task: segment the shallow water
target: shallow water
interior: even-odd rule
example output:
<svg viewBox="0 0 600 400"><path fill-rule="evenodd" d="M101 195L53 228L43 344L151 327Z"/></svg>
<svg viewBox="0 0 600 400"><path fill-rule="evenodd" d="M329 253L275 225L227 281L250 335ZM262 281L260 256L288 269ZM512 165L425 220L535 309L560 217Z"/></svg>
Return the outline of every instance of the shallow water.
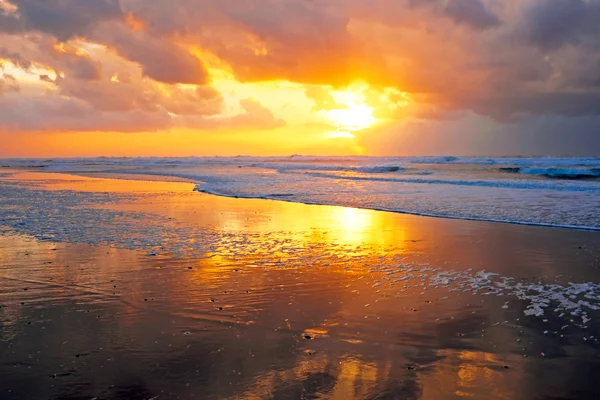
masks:
<svg viewBox="0 0 600 400"><path fill-rule="evenodd" d="M598 372L598 293L600 234L593 232L428 218L338 207L316 206L270 201L221 198L193 192L193 184L120 181L29 173L5 177L0 183L0 383L0 399L108 399L193 398L356 399L549 398L597 399L600 391L593 378ZM526 315L531 304L542 305L543 315Z"/></svg>
<svg viewBox="0 0 600 400"><path fill-rule="evenodd" d="M198 191L230 197L277 199L312 204L335 205L451 218L509 222L523 224L569 227L600 230L600 157L564 158L542 157L520 158L440 157L364 157L355 156L333 157L293 156L289 157L201 157L175 158L88 158L32 160L0 160L0 166L27 166L44 171L56 171L82 174L119 173L152 175L190 180L197 184Z"/></svg>

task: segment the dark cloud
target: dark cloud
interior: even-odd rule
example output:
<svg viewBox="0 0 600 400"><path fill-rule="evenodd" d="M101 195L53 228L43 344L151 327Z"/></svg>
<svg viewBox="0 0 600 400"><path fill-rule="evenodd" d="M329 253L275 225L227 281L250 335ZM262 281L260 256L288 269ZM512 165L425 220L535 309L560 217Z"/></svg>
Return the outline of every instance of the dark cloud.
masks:
<svg viewBox="0 0 600 400"><path fill-rule="evenodd" d="M435 120L405 121L371 132L362 138L362 143L368 150L370 154L387 155L411 155L420 156L425 155L504 156L557 156L596 157L600 152L600 140L598 140L598 128L600 124L600 116L574 117L552 116L531 116L520 119L518 123L499 123L492 119L467 112L451 120Z"/></svg>
<svg viewBox="0 0 600 400"><path fill-rule="evenodd" d="M407 5L411 8L428 8L439 14L449 18L458 24L462 24L477 30L483 30L497 26L501 24L501 22L497 15L490 10L483 0L407 0Z"/></svg>
<svg viewBox="0 0 600 400"><path fill-rule="evenodd" d="M59 48L54 40L45 38L43 39L37 38L32 41L27 40L23 41L18 36L13 35L1 37L5 40L5 47L0 47L0 59L4 59L21 68L26 71L30 71L32 66L44 67L53 70L58 74L62 74L85 80L97 80L101 78L102 74L102 67L100 62L93 59L90 55L80 52L71 46L63 46ZM11 46L10 50L6 46Z"/></svg>
<svg viewBox="0 0 600 400"><path fill-rule="evenodd" d="M491 28L499 25L500 21L498 17L486 7L481 0L448 0L444 12L448 16L458 23L464 24L472 28L481 30Z"/></svg>
<svg viewBox="0 0 600 400"><path fill-rule="evenodd" d="M140 64L148 77L166 83L188 83L203 84L208 81L208 75L202 62L186 50L167 38L152 37L141 32L132 32L130 28L123 24L126 16L118 0L14 0L14 4L18 9L18 14L0 14L0 32L16 33L38 32L50 35L63 43L78 37L113 47L125 57ZM81 57L71 59L72 72L78 77L84 79L97 79L100 71L91 61Z"/></svg>
<svg viewBox="0 0 600 400"><path fill-rule="evenodd" d="M585 116L600 115L600 93L594 92L590 93L564 92L554 92L550 93L526 93L510 95L503 94L496 97L460 99L460 103L466 105L471 109L480 114L491 116L501 121L509 121L523 116L538 115L557 115L569 117L578 117Z"/></svg>
<svg viewBox="0 0 600 400"><path fill-rule="evenodd" d="M523 35L528 41L544 50L551 50L559 47L567 43L574 43L578 42L586 12L586 3L581 0L554 0L550 1L536 1L525 10L525 15L523 31Z"/></svg>
<svg viewBox="0 0 600 400"><path fill-rule="evenodd" d="M524 8L522 25L519 32L525 40L545 51L555 50L566 44L579 44L584 36L591 34L600 35L600 3L595 0L586 1L582 0L535 0Z"/></svg>
<svg viewBox="0 0 600 400"><path fill-rule="evenodd" d="M40 76L39 74L39 79L42 81L49 83L54 83L56 82L52 79L46 74L41 74Z"/></svg>
<svg viewBox="0 0 600 400"><path fill-rule="evenodd" d="M15 15L7 14L0 7L0 32L11 33L16 33L24 30L21 22Z"/></svg>
<svg viewBox="0 0 600 400"><path fill-rule="evenodd" d="M96 81L101 79L102 75L102 65L88 56L75 54L76 53L66 53L62 54L55 54L55 57L64 59L58 63L63 64L54 69L60 72L64 72L68 76L78 79Z"/></svg>
<svg viewBox="0 0 600 400"><path fill-rule="evenodd" d="M32 62L29 60L24 58L21 54L17 52L13 52L9 50L4 47L0 47L0 60L4 59L9 61L15 65L25 70L27 70L32 66Z"/></svg>
<svg viewBox="0 0 600 400"><path fill-rule="evenodd" d="M414 7L427 6L440 4L442 0L408 0L408 4L412 7Z"/></svg>
<svg viewBox="0 0 600 400"><path fill-rule="evenodd" d="M193 55L187 50L175 44L162 40L146 37L142 34L125 33L116 37L112 44L122 56L141 65L145 75L157 81L172 84L178 83L193 84L203 84L208 83L209 79L208 73L202 61Z"/></svg>
<svg viewBox="0 0 600 400"><path fill-rule="evenodd" d="M84 37L101 21L121 18L123 14L118 0L12 0L11 3L18 7L18 15L0 15L0 31L11 33L21 31L36 31L50 34L63 42L78 35Z"/></svg>

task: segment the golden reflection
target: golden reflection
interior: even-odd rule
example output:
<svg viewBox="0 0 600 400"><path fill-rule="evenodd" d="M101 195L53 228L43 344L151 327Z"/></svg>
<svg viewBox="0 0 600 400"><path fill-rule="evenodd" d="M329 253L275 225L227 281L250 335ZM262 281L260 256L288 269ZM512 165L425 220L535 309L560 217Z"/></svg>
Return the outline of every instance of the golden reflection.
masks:
<svg viewBox="0 0 600 400"><path fill-rule="evenodd" d="M484 395L490 398L509 398L503 390L503 378L500 372L504 364L499 358L497 354L479 351L459 350L446 349L437 352L442 360L437 367L433 375L426 380L427 383L433 381L441 384L443 388L437 388L432 385L426 385L427 389L423 396L427 398L436 398L442 393L453 393L456 397L479 398Z"/></svg>
<svg viewBox="0 0 600 400"><path fill-rule="evenodd" d="M83 192L116 193L190 193L194 189L194 185L182 179L173 179L169 182L164 181L165 178L158 178L154 176L129 176L135 179L110 179L104 178L72 175L57 173L20 172L6 178L8 180L28 181L47 190L75 190ZM120 176L117 174L105 174L108 176ZM143 179L145 180L138 180L134 178Z"/></svg>
<svg viewBox="0 0 600 400"><path fill-rule="evenodd" d="M84 306L93 305L94 317L108 318L106 338L132 337L120 351L126 351L133 342L137 352L164 345L157 354L162 355L185 349L192 360L198 347L211 355L211 369L216 376L243 381L243 398L276 398L279 390L315 390L311 398L376 398L402 389L410 399L443 400L449 395L482 397L487 394L497 398L510 391L503 376L500 358L495 354L475 350L449 349L439 350L434 344L440 313L452 312L452 316L468 318L472 312L459 302L451 311L425 302L428 296L419 297L420 287L403 292L386 280L383 272L371 271L375 265L390 264L397 252L418 252L422 236L437 226L430 220L350 208L315 206L274 201L231 199L190 192L192 184L177 182L125 181L54 174L24 173L19 177L49 189L149 192L160 189L164 191L106 207L170 217L185 233L185 237L168 237L193 247L197 228L219 233L214 240L203 244L203 255L177 255L158 249L157 254L101 246L43 243L20 236L0 237L0 302L9 304L3 311L17 325L25 320L21 303L24 284L36 289L25 292L44 307L57 307L61 315L83 314ZM67 317L53 320L54 327L64 324L69 335L73 333ZM406 368L418 362L421 352L427 372ZM0 334L14 336L20 330L4 327ZM411 342L402 335L413 334L416 338ZM187 332L185 345L177 342ZM410 309L417 304L419 312Z"/></svg>
<svg viewBox="0 0 600 400"><path fill-rule="evenodd" d="M372 236L374 226L374 214L368 210L364 210L353 208L332 208L331 212L338 221L340 234L344 241L351 244L359 245L368 241Z"/></svg>
<svg viewBox="0 0 600 400"><path fill-rule="evenodd" d="M363 362L358 359L349 357L341 360L337 377L337 381L331 393L331 399L342 399L364 398L371 390L378 380L378 369L376 364Z"/></svg>
<svg viewBox="0 0 600 400"><path fill-rule="evenodd" d="M402 252L402 247L397 244L406 242L408 238L416 239L421 236L419 224L400 225L388 218L388 214L381 213L370 210L332 206L317 206L269 200L238 199L219 197L193 192L194 184L183 182L166 182L158 181L159 177L132 175L119 175L128 180L67 175L63 174L26 172L15 175L13 179L29 180L49 190L74 190L96 192L128 192L165 194L154 199L153 203L119 204L117 208L163 214L193 224L201 224L208 223L228 233L252 233L262 234L281 231L282 237L271 243L263 242L262 248L270 253L290 240L301 240L306 247L326 240L337 245L356 248L378 246L393 246ZM225 255L227 247L217 249L221 256Z"/></svg>

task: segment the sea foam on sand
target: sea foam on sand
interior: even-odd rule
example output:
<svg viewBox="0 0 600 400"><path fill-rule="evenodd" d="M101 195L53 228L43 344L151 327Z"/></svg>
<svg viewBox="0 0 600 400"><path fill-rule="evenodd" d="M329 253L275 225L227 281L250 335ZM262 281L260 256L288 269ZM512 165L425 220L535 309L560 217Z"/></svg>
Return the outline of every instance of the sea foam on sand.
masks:
<svg viewBox="0 0 600 400"><path fill-rule="evenodd" d="M549 315L566 320L565 326L587 328L594 317L593 312L600 310L600 286L592 282L560 282L558 278L549 284L540 279L533 283L485 270L484 264L480 269L457 270L449 268L434 268L428 264L404 263L401 255L384 253L374 260L374 253L359 245L351 246L333 242L307 248L301 237L295 238L278 231L260 232L237 230L225 230L207 225L190 224L163 216L136 211L120 211L110 208L125 201L154 201L154 195L123 193L87 193L63 190L51 191L14 181L0 181L0 234L20 233L44 241L97 244L106 244L120 248L142 250L151 255L169 254L199 259L217 254L232 259L238 259L253 254L257 257L255 265L267 268L326 268L332 265L363 266L372 270L374 284L396 286L401 294L410 288L422 290L443 289L449 293L466 292L478 296L493 296L523 301L525 317L544 317ZM444 301L444 295L438 301Z"/></svg>

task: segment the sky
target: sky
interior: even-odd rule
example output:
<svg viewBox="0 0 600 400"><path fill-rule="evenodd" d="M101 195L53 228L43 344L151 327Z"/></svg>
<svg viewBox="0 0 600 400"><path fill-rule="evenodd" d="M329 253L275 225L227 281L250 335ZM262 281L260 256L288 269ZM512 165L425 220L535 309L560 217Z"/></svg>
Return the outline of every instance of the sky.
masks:
<svg viewBox="0 0 600 400"><path fill-rule="evenodd" d="M309 154L320 155L358 154L377 155L531 155L600 156L600 23L600 0L69 0L0 0L0 157L255 155Z"/></svg>

